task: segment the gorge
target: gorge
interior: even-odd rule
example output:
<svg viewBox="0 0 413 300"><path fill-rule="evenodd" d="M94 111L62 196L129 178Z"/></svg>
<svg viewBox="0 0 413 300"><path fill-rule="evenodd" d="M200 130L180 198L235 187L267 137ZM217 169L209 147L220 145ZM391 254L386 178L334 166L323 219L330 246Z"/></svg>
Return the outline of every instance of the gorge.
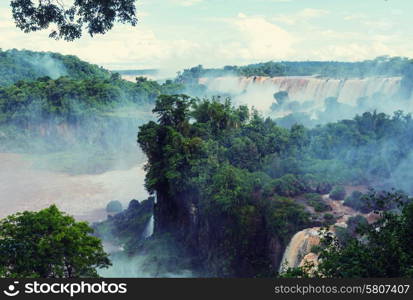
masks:
<svg viewBox="0 0 413 300"><path fill-rule="evenodd" d="M374 222L367 204L359 194L352 195L358 187L386 189L397 188L411 193L409 170L404 167L412 161L413 127L410 115L411 96L404 74L393 73L362 77L300 75L290 76L235 75L231 76L197 76L184 80L179 76L161 83L141 77L136 78L134 83L122 80L119 75L99 69L95 77L78 79L63 76L55 79L44 77L13 83L0 89L0 150L0 161L4 167L0 172L0 198L11 200L2 202L2 217L23 210L41 209L53 204L80 220L99 223L94 226L116 265L102 276L145 276L276 277L286 262L291 267L301 266L303 257L313 254L312 249L319 241L317 228L336 225L343 228L349 220L359 214ZM299 118L287 126L280 122L280 117L303 112L321 125L304 126ZM111 200L119 200L125 209L120 212L107 215L104 208ZM342 200L333 200L327 195L344 187L348 189ZM23 184L25 189L17 188L16 182ZM148 196L157 194L156 200Z"/></svg>

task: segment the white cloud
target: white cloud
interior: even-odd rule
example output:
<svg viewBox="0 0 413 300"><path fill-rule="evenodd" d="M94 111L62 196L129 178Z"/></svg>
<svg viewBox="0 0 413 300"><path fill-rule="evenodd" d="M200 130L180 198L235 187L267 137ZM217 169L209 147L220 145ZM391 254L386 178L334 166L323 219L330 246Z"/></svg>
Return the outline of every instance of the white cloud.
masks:
<svg viewBox="0 0 413 300"><path fill-rule="evenodd" d="M345 26L339 27L330 22L315 19L328 15L330 11L308 8L303 9L292 14L278 15L276 21L269 16L240 13L236 16L230 18L209 16L189 21L184 20L180 23L174 23L169 26L159 25L152 21L164 17L163 12L146 5L138 17L147 17L148 25L142 21L135 27L118 24L106 34L91 38L86 34L81 39L74 42L56 41L49 39L47 30L29 34L25 34L16 28L11 18L10 10L0 10L0 47L4 49L23 48L39 51L50 51L76 55L83 59L112 69L137 68L158 68L176 70L199 64L216 67L233 64L244 64L272 60L360 60L386 54L395 55L413 56L413 43L405 37L402 30L388 31L385 23L365 24L361 22L374 22L373 18L368 19L363 16L341 11L337 19ZM175 4L183 5L201 3L201 0L177 0ZM176 10L182 11L182 7L176 6ZM192 27L188 26L187 22L191 22ZM383 22L380 18L376 22Z"/></svg>
<svg viewBox="0 0 413 300"><path fill-rule="evenodd" d="M307 9L304 9L297 14L297 16L307 19L314 18L329 14L329 11L320 9L305 8Z"/></svg>
<svg viewBox="0 0 413 300"><path fill-rule="evenodd" d="M92 38L85 33L81 39L71 42L67 42L62 40L56 41L52 39L48 38L48 30L26 34L15 27L10 15L2 14L0 20L0 26L2 33L0 37L0 44L3 49L9 49L13 48L24 49L28 49L36 51L50 51L76 55L89 62L105 66L109 68L161 67L164 61L172 61L189 56L192 52L197 51L199 46L196 42L182 38L175 40L163 40L158 37L155 32L142 25L134 27L120 24L116 24L114 28L105 35L97 35Z"/></svg>
<svg viewBox="0 0 413 300"><path fill-rule="evenodd" d="M344 18L343 19L347 21L353 20L357 20L364 19L366 16L363 14L357 13L359 14L353 14L344 16Z"/></svg>
<svg viewBox="0 0 413 300"><path fill-rule="evenodd" d="M186 7L201 3L204 0L172 0L172 2L181 6L186 6Z"/></svg>
<svg viewBox="0 0 413 300"><path fill-rule="evenodd" d="M285 30L261 17L255 16L248 16L242 13L239 13L237 18L227 20L228 24L235 30L234 35L234 39L225 44L220 47L219 52L220 54L229 59L236 57L245 61L275 60L285 58L292 54L293 51L292 47L295 41L295 38Z"/></svg>
<svg viewBox="0 0 413 300"><path fill-rule="evenodd" d="M140 19L144 17L150 16L150 13L143 11L138 11L136 14L137 18Z"/></svg>
<svg viewBox="0 0 413 300"><path fill-rule="evenodd" d="M281 14L274 17L275 22L283 23L289 25L294 25L297 23L302 22L306 22L312 19L318 18L329 14L329 11L321 9L306 8L302 10L301 10L296 13L292 14Z"/></svg>
<svg viewBox="0 0 413 300"><path fill-rule="evenodd" d="M353 15L348 15L344 16L344 20L347 21L356 22L361 25L363 25L373 30L389 30L394 28L395 24L391 21L388 19L373 18L368 16L364 14L351 14Z"/></svg>

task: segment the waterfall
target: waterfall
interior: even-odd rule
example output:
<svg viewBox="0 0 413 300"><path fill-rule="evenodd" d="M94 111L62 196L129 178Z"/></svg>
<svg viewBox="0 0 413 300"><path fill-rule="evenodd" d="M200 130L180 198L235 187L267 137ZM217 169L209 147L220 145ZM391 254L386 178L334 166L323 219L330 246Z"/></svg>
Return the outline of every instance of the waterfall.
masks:
<svg viewBox="0 0 413 300"><path fill-rule="evenodd" d="M293 236L285 250L283 256L279 269L279 274L287 270L285 269L302 266L305 261L317 262L317 256L313 253L310 255L312 247L320 244L320 227L315 227L302 230L298 232ZM322 196L323 201L330 206L332 210L331 213L338 217L335 224L329 228L329 232L335 234L335 227L347 227L346 223L349 217L358 215L362 215L373 222L377 218L375 215L367 214L362 214L347 206L343 205L344 201L332 200L329 194L323 195Z"/></svg>
<svg viewBox="0 0 413 300"><path fill-rule="evenodd" d="M149 220L143 232L142 237L145 239L151 237L153 235L154 227L154 215L152 215Z"/></svg>
<svg viewBox="0 0 413 300"><path fill-rule="evenodd" d="M312 246L318 245L320 241L319 231L319 227L305 229L296 233L293 237L285 250L279 269L279 274L289 268L292 268L300 266L300 264L305 256L311 252Z"/></svg>
<svg viewBox="0 0 413 300"><path fill-rule="evenodd" d="M207 86L211 92L220 92L235 95L239 104L245 104L252 105L259 109L266 110L274 103L274 98L272 97L275 92L284 91L288 92L290 99L298 102L314 101L316 106L323 107L325 99L331 97L337 98L339 102L356 106L358 98L369 97L379 93L389 97L397 95L401 87L401 77L371 77L360 79L341 79L321 78L306 76L263 77L262 76L248 77L241 77L227 76L229 77L200 78L199 82Z"/></svg>

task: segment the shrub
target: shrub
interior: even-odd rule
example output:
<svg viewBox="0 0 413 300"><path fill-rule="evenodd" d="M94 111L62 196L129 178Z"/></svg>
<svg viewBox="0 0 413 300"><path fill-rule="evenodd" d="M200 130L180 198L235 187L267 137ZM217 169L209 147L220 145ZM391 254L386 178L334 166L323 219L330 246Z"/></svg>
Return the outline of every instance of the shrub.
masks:
<svg viewBox="0 0 413 300"><path fill-rule="evenodd" d="M362 195L364 194L358 191L354 191L350 196L345 199L344 204L356 210L366 213L372 210L366 198Z"/></svg>
<svg viewBox="0 0 413 300"><path fill-rule="evenodd" d="M322 196L320 194L314 193L308 193L304 195L304 198L308 201L322 201Z"/></svg>
<svg viewBox="0 0 413 300"><path fill-rule="evenodd" d="M322 182L318 184L316 191L321 194L326 194L330 192L331 190L331 184L327 182Z"/></svg>
<svg viewBox="0 0 413 300"><path fill-rule="evenodd" d="M343 186L335 186L330 193L330 198L334 200L342 200L344 199L346 194L345 190Z"/></svg>
<svg viewBox="0 0 413 300"><path fill-rule="evenodd" d="M287 174L277 179L273 180L274 191L279 195L282 196L293 197L298 195L304 191L305 189L302 183L301 182L295 175L291 174Z"/></svg>
<svg viewBox="0 0 413 300"><path fill-rule="evenodd" d="M324 248L320 245L313 245L312 247L311 245L311 249L310 252L312 253L319 254L323 249Z"/></svg>
<svg viewBox="0 0 413 300"><path fill-rule="evenodd" d="M348 225L347 229L350 235L355 236L358 230L368 225L368 221L367 220L364 216L358 215L357 216L353 216L348 219L347 223Z"/></svg>
<svg viewBox="0 0 413 300"><path fill-rule="evenodd" d="M305 198L307 203L314 208L316 212L323 212L331 209L330 208L327 204L326 205L323 201L321 195L314 193L308 193L304 195L304 199Z"/></svg>
<svg viewBox="0 0 413 300"><path fill-rule="evenodd" d="M329 213L325 213L327 214L324 214L324 219L327 221L333 221L335 219L333 214Z"/></svg>
<svg viewBox="0 0 413 300"><path fill-rule="evenodd" d="M122 211L123 210L122 203L121 205L120 201L114 200L108 203L106 207L106 212L109 213L118 213Z"/></svg>

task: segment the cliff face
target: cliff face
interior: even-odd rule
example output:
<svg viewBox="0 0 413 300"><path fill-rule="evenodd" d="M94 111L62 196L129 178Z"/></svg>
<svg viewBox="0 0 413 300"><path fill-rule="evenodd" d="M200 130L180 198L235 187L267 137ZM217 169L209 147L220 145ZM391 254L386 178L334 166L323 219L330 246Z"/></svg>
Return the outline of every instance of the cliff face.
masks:
<svg viewBox="0 0 413 300"><path fill-rule="evenodd" d="M169 194L167 189L163 190L157 191L156 203L154 207L155 223L155 233L175 232L180 238L188 236L189 229L194 227L196 224L195 220L191 218L191 215L196 219L196 212L191 213L190 208L195 206L186 195L180 195L176 197L171 197Z"/></svg>
<svg viewBox="0 0 413 300"><path fill-rule="evenodd" d="M114 246L119 247L124 246L127 253L132 253L138 246L141 241L148 223L152 215L153 207L153 198L151 197L141 202L134 199L130 201L128 208L114 215L108 215L108 219L102 222L93 224L96 235Z"/></svg>
<svg viewBox="0 0 413 300"><path fill-rule="evenodd" d="M165 236L173 236L187 251L191 257L193 266L204 276L229 276L242 277L275 276L284 245L290 234L308 226L308 216L303 207L288 198L279 196L275 191L278 186L291 181L288 192L302 189L295 186L296 177L290 176L273 183L269 176L260 171L262 167L259 157L263 160L266 155L279 153L290 147L283 136L288 132L257 116L248 120L248 111L245 107L237 109L231 107L229 103L211 102L207 101L196 103L180 96L166 96L159 100L154 110L159 115L158 122L150 122L140 127L138 142L148 158L146 181L146 188L152 193L156 193L154 238ZM192 122L190 115L196 116L196 121ZM273 133L270 139L269 130Z"/></svg>
<svg viewBox="0 0 413 300"><path fill-rule="evenodd" d="M171 198L165 190L157 192L157 200L155 206L155 235L167 233L174 235L177 241L184 246L192 257L193 268L205 276L224 276L249 277L274 275L279 266L285 247L281 239L276 235L269 232L264 217L254 218L248 226L240 229L239 225L231 216L224 214L211 214L199 207L196 196L186 194Z"/></svg>

